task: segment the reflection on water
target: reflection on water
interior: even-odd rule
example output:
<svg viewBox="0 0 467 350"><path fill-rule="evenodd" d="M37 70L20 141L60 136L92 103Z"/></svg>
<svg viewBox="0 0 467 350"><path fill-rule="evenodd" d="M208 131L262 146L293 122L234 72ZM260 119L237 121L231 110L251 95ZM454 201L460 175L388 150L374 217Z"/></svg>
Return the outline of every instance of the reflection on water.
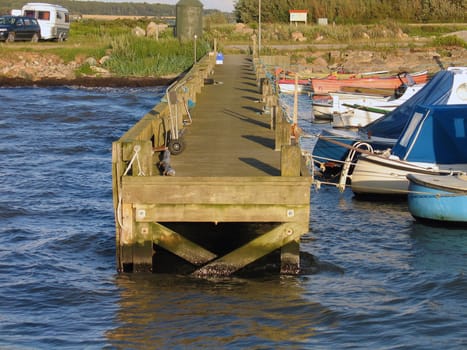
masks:
<svg viewBox="0 0 467 350"><path fill-rule="evenodd" d="M299 280L294 277L276 277L269 279L246 280L231 278L223 280L203 280L163 275L125 275L119 277L116 282L121 290L120 299L121 307L117 317L121 326L107 333L110 343L117 347L132 348L136 346L149 348L186 347L222 348L227 345L240 348L255 344L255 348L272 348L283 345L306 344L308 340L314 336L319 328L330 327L337 321L335 312L317 303L303 299L304 289Z"/></svg>

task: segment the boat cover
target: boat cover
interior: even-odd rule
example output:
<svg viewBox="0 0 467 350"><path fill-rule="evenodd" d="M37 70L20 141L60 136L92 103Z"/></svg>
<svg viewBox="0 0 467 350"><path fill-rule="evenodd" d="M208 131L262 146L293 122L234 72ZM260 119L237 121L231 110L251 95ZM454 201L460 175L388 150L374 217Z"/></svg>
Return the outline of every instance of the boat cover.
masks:
<svg viewBox="0 0 467 350"><path fill-rule="evenodd" d="M433 76L431 80L414 95L395 109L377 120L356 131L346 131L346 135L342 135L343 131L333 129L327 130L323 129L322 135L330 139L334 139L346 144L351 145L358 141L369 143L376 149L384 150L392 147L401 134L407 122L413 114L418 105L437 105L460 104L467 104L467 67L451 67L446 70L440 71ZM319 138L313 149L313 157L320 160L330 159L344 161L348 152L348 148L336 145L323 138Z"/></svg>
<svg viewBox="0 0 467 350"><path fill-rule="evenodd" d="M457 104L452 105L420 105L415 108L410 119L393 149L392 154L397 156L401 159L411 162L421 162L439 164L463 164L467 163L467 105Z"/></svg>
<svg viewBox="0 0 467 350"><path fill-rule="evenodd" d="M435 74L430 81L413 96L406 101L397 108L375 121L360 129L360 132L364 135L369 135L372 137L381 137L391 139L397 139L400 135L409 117L412 116L415 109L419 104L430 105L445 105L447 104L452 92L454 77L457 72L456 70L444 70Z"/></svg>

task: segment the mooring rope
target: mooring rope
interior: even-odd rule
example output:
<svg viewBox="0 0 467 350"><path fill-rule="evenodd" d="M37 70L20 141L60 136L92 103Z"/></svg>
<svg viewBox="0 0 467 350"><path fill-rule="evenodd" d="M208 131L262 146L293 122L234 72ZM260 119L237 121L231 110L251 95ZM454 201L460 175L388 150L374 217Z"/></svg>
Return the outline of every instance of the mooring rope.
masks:
<svg viewBox="0 0 467 350"><path fill-rule="evenodd" d="M121 191L119 191L117 209L117 220L120 228L123 228L122 215L122 211L121 207L122 201Z"/></svg>
<svg viewBox="0 0 467 350"><path fill-rule="evenodd" d="M141 145L135 145L133 149L134 153L125 171L122 176L126 176L131 168L132 168L133 164L136 160L137 163L138 169L138 176L145 176L145 174L142 168L139 158L139 153L141 149ZM123 228L122 209L121 204L122 206L122 194L121 196L122 190L120 185L119 188L120 186L118 193L118 201L116 211L117 221L120 227Z"/></svg>
<svg viewBox="0 0 467 350"><path fill-rule="evenodd" d="M128 165L123 175L125 177L131 168L135 160L137 161L138 169L138 176L145 176L145 174L141 166L141 164L139 158L139 151L141 150L141 146L139 145L135 145L134 148L134 152L133 156Z"/></svg>

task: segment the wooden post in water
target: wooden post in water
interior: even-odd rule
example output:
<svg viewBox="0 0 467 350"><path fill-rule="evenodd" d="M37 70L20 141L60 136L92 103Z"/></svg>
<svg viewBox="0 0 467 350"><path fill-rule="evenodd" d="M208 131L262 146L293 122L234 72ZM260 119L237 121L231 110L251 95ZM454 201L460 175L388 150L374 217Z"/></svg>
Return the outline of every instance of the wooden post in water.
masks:
<svg viewBox="0 0 467 350"><path fill-rule="evenodd" d="M299 146L295 145L283 145L281 152L281 176L288 176L299 177L301 168L301 150ZM300 236L282 247L281 250L281 273L288 274L298 274L300 270ZM293 216L292 211L287 215Z"/></svg>
<svg viewBox="0 0 467 350"><path fill-rule="evenodd" d="M298 125L298 74L295 74L295 80L294 95L294 99L293 118L293 124L294 126Z"/></svg>

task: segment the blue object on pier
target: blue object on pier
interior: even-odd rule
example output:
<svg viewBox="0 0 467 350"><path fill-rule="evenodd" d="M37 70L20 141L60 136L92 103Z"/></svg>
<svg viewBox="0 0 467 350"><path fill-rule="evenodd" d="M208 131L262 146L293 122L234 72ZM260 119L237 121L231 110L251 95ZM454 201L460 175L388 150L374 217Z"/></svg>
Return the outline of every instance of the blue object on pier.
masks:
<svg viewBox="0 0 467 350"><path fill-rule="evenodd" d="M221 53L217 53L216 58L216 64L223 64L224 58L223 54Z"/></svg>

